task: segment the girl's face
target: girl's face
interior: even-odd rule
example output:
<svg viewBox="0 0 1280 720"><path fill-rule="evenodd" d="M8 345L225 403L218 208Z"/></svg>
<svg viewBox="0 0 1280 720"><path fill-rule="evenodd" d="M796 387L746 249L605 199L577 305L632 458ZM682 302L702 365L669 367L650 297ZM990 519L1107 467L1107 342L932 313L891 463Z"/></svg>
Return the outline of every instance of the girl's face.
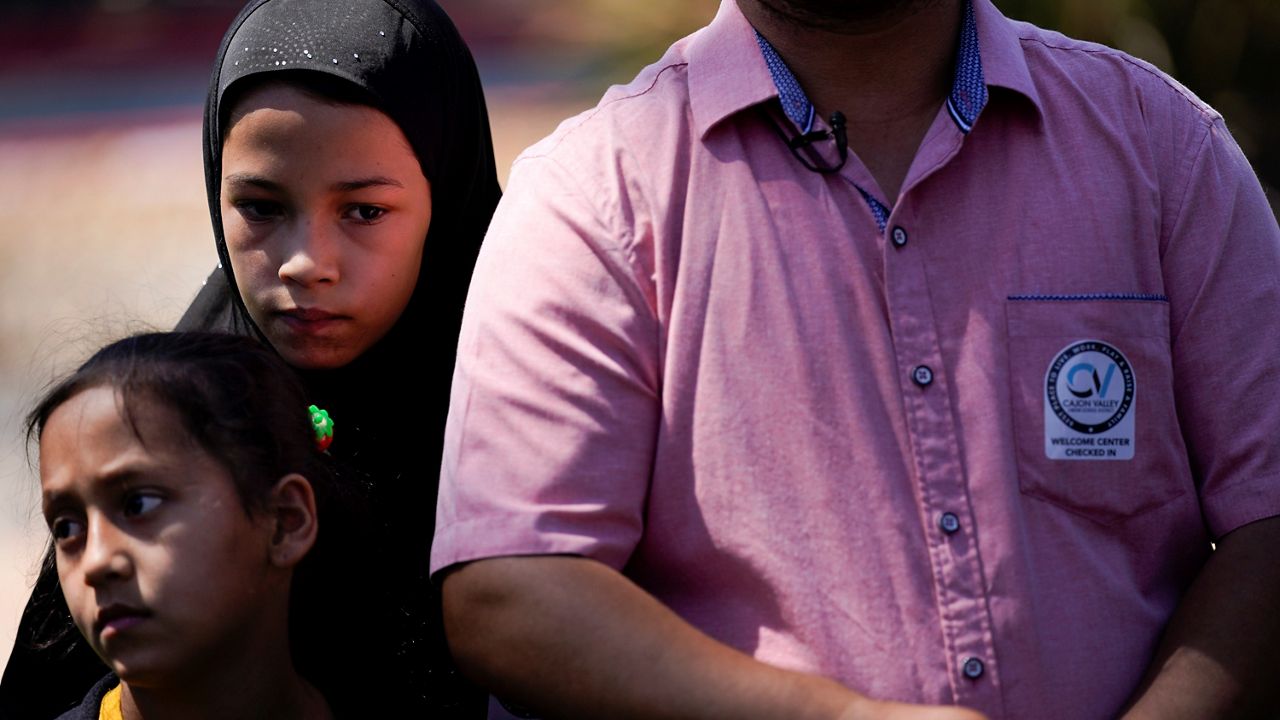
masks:
<svg viewBox="0 0 1280 720"><path fill-rule="evenodd" d="M118 677L140 688L200 676L214 666L244 657L255 637L273 637L269 623L278 621L281 602L287 607L289 574L269 562L273 523L249 517L227 469L184 434L179 416L164 405L138 400L134 415L137 433L120 413L118 392L112 387L96 387L80 392L51 413L41 436L40 463L43 511L53 536L60 584L76 626Z"/></svg>
<svg viewBox="0 0 1280 720"><path fill-rule="evenodd" d="M270 84L252 90L236 104L224 142L221 205L225 238L237 284L251 317L286 361L299 368L336 368L350 363L390 331L408 303L417 281L432 210L428 182L404 134L386 114L367 106L326 103L288 85Z"/></svg>

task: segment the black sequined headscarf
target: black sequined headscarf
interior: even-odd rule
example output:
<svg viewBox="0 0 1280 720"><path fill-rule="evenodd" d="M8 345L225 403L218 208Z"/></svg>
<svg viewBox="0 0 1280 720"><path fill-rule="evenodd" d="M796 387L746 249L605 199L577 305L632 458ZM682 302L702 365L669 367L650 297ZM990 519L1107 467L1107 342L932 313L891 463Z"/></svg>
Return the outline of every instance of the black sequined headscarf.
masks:
<svg viewBox="0 0 1280 720"><path fill-rule="evenodd" d="M357 0L349 3L318 0L253 0L241 11L223 40L212 77L204 114L204 155L207 194L221 268L179 324L213 326L261 336L250 319L236 287L223 234L220 199L222 146L226 113L222 100L240 81L270 73L315 72L345 80L368 95L404 132L431 186L433 215L425 246L418 284L406 311L386 337L348 367L334 371L306 373L314 390L327 394L338 387L391 378L402 388L378 415L398 415L408 384L441 385L446 398L449 370L437 374L436 367L452 367L457 331L475 257L500 193L496 175L487 113L474 61L445 12L432 0ZM418 410L435 407L427 397L417 397ZM431 428L419 419L424 434Z"/></svg>
<svg viewBox="0 0 1280 720"><path fill-rule="evenodd" d="M312 401L329 412L336 426L330 451L336 462L369 488L378 554L365 565L378 568L374 592L385 593L393 602L401 624L377 631L400 634L398 651L416 676L410 683L425 695L436 716L449 703L454 674L440 632L438 600L427 578L443 432L462 310L479 246L500 195L486 107L474 61L448 16L433 0L253 0L241 11L223 39L211 81L204 114L204 154L207 194L220 265L178 325L180 329L216 329L265 338L251 320L237 289L223 233L220 192L228 99L249 79L259 81L268 73L285 80L297 73L319 73L346 81L397 124L407 138L431 187L432 214L417 285L405 311L387 335L345 368L299 371Z"/></svg>

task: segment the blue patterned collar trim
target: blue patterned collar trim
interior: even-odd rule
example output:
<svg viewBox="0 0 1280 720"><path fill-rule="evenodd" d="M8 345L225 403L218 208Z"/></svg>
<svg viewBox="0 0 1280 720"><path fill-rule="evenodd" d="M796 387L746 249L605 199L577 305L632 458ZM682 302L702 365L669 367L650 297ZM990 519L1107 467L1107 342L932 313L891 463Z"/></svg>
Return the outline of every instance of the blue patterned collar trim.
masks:
<svg viewBox="0 0 1280 720"><path fill-rule="evenodd" d="M967 134L972 128L987 101L987 91L980 53L976 21L972 1L966 1L952 88L946 102L949 113L959 129ZM776 87L784 113L804 134L812 131L815 112L814 107L793 74L773 47L757 30L756 39Z"/></svg>
<svg viewBox="0 0 1280 720"><path fill-rule="evenodd" d="M892 211L873 196L862 188L855 185L867 204L874 218L880 233L883 234L887 227L889 218Z"/></svg>
<svg viewBox="0 0 1280 720"><path fill-rule="evenodd" d="M757 30L756 39L778 92L783 111L794 124L801 129L802 134L811 132L815 113L814 107L790 70L774 48Z"/></svg>
<svg viewBox="0 0 1280 720"><path fill-rule="evenodd" d="M964 134L971 131L979 115L987 102L988 96L982 64L974 9L971 1L966 3L965 12L959 42L952 88L947 100L947 107L953 120Z"/></svg>

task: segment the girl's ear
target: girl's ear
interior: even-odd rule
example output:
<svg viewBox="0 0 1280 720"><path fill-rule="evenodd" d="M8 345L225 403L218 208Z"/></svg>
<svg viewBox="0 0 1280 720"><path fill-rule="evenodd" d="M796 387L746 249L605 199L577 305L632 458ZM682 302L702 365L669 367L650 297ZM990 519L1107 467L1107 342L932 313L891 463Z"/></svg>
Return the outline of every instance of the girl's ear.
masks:
<svg viewBox="0 0 1280 720"><path fill-rule="evenodd" d="M269 520L273 525L270 553L271 562L278 567L289 568L299 563L315 543L318 527L314 491L308 480L300 474L292 473L280 479L271 491L268 510Z"/></svg>

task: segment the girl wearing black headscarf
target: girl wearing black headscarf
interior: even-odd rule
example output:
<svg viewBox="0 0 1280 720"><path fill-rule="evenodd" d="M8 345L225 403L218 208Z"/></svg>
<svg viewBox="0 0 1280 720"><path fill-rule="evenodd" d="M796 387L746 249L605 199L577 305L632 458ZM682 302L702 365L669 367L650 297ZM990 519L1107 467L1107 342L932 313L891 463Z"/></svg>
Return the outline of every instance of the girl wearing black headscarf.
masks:
<svg viewBox="0 0 1280 720"><path fill-rule="evenodd" d="M325 643L308 648L301 664L340 712L358 700L357 714L403 712L410 717L479 717L485 698L454 671L441 630L439 600L427 576L441 448L458 328L475 257L499 194L486 108L474 62L450 20L432 0L252 0L232 23L218 53L205 110L204 149L207 192L220 264L177 326L182 330L221 330L263 339L299 372L312 402L328 411L336 426L330 452L339 476L367 489L366 512L329 522L322 516L321 545L349 571L338 577L328 605L303 614L328 621ZM27 608L0 692L0 708L24 718L52 717L79 699L106 670L71 631L45 650L31 651L67 618L53 574L46 569ZM307 133L319 123L317 105L383 117L416 159L422 176L410 182L375 174L340 178L342 188L316 189L317 163L360 146L344 137L309 136L315 154L291 142L291 127ZM395 224L421 227L423 203L428 217L420 248L370 263ZM248 149L268 147L267 159L224 169L228 139L237 133ZM329 200L335 205L329 233L315 231L319 214L307 214ZM273 115L280 122L250 136L255 120ZM271 161L313 161L282 169ZM411 199L424 178L428 197ZM365 262L346 267L344 258Z"/></svg>

